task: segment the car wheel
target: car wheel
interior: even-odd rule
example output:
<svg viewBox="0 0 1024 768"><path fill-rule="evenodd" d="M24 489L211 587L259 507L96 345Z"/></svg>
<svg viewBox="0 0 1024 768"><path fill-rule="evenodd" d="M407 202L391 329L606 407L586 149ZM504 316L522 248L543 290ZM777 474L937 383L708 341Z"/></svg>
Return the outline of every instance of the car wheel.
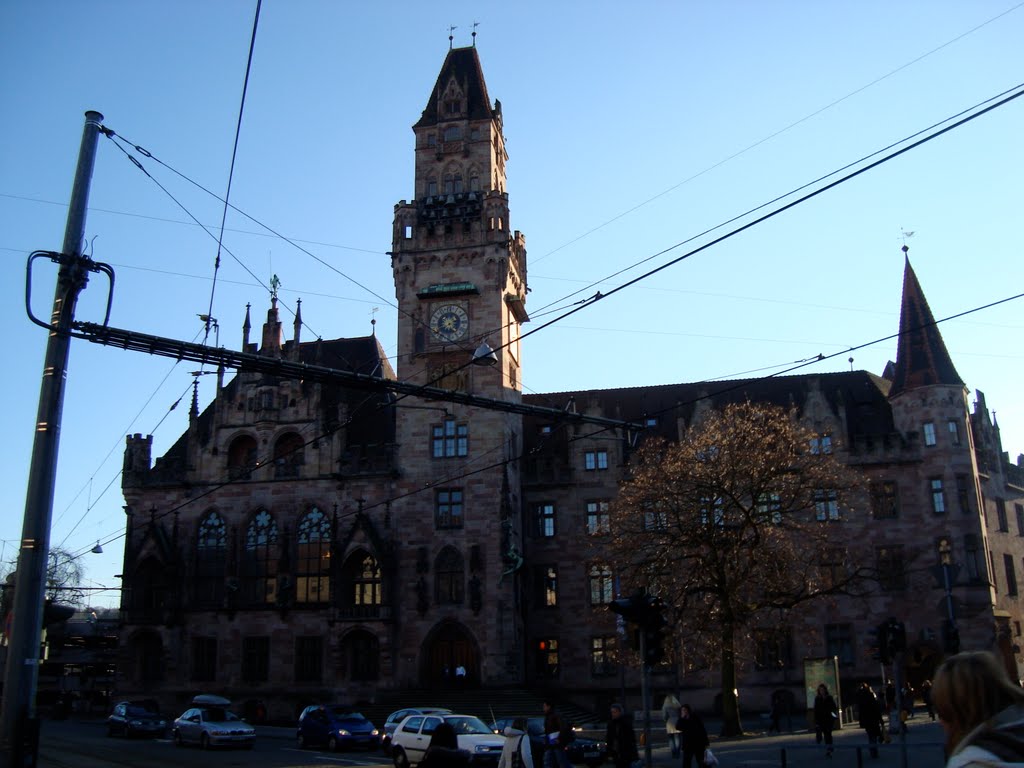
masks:
<svg viewBox="0 0 1024 768"><path fill-rule="evenodd" d="M200 738L200 748L204 750L210 749L210 743L208 734L204 732Z"/></svg>
<svg viewBox="0 0 1024 768"><path fill-rule="evenodd" d="M176 747L183 747L184 743L180 733L176 728L173 732L173 740Z"/></svg>
<svg viewBox="0 0 1024 768"><path fill-rule="evenodd" d="M405 752L401 747L392 746L393 757L393 761L395 768L411 768Z"/></svg>
<svg viewBox="0 0 1024 768"><path fill-rule="evenodd" d="M334 752L339 751L340 747L340 743L337 737L332 735L329 738L327 742L327 747L329 751Z"/></svg>

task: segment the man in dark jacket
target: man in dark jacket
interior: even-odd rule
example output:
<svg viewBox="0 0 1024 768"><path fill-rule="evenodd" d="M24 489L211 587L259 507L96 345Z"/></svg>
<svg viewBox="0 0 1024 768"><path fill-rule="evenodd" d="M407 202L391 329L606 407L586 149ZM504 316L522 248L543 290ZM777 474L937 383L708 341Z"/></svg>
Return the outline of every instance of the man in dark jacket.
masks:
<svg viewBox="0 0 1024 768"><path fill-rule="evenodd" d="M610 718L606 732L606 739L609 755L616 768L628 768L639 757L637 748L635 735L630 718L624 713L622 705L616 703L610 706Z"/></svg>
<svg viewBox="0 0 1024 768"><path fill-rule="evenodd" d="M709 745L709 741L706 729L699 715L687 704L683 704L680 709L680 715L677 726L680 732L682 744L682 768L690 768L695 758L697 768L702 768L704 761L704 754Z"/></svg>
<svg viewBox="0 0 1024 768"><path fill-rule="evenodd" d="M865 731L868 737L871 758L878 758L879 754L877 745L881 739L883 726L881 706L869 684L865 681L858 690L856 700L860 725Z"/></svg>
<svg viewBox="0 0 1024 768"><path fill-rule="evenodd" d="M544 719L544 734L545 747L543 759L543 768L572 768L566 749L573 737L571 729L561 716L556 712L552 701L543 701Z"/></svg>

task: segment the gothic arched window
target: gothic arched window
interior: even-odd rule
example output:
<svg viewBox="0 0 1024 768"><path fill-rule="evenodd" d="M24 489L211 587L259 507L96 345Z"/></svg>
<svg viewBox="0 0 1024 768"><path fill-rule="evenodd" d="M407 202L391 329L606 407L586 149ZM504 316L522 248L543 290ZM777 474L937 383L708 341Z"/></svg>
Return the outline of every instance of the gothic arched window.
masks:
<svg viewBox="0 0 1024 768"><path fill-rule="evenodd" d="M329 584L331 523L321 510L314 507L302 517L298 525L295 600L300 603L327 603L330 598Z"/></svg>
<svg viewBox="0 0 1024 768"><path fill-rule="evenodd" d="M436 599L439 604L462 604L464 600L464 582L465 582L463 557L454 547L446 546L439 554L435 563L436 585Z"/></svg>
<svg viewBox="0 0 1024 768"><path fill-rule="evenodd" d="M230 442L227 461L229 479L247 479L251 477L251 472L255 468L257 460L257 444L255 439L248 435L240 435Z"/></svg>
<svg viewBox="0 0 1024 768"><path fill-rule="evenodd" d="M245 579L245 594L248 602L261 604L272 603L276 600L278 555L278 530L275 520L267 510L260 510L252 518L247 528L243 564L243 575Z"/></svg>
<svg viewBox="0 0 1024 768"><path fill-rule="evenodd" d="M274 452L275 478L294 478L299 476L300 468L304 462L304 442L298 433L290 432L281 436L275 443Z"/></svg>
<svg viewBox="0 0 1024 768"><path fill-rule="evenodd" d="M200 605L219 605L223 598L227 545L227 530L225 522L217 511L209 511L199 523L196 540L196 568L195 591L196 603Z"/></svg>

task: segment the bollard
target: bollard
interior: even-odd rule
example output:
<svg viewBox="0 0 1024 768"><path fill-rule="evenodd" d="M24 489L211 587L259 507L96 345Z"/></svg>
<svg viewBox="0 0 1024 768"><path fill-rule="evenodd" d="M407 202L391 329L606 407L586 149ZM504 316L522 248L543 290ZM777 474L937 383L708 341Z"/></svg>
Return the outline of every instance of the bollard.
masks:
<svg viewBox="0 0 1024 768"><path fill-rule="evenodd" d="M781 768L787 768L787 752L785 747L780 748L780 764Z"/></svg>
<svg viewBox="0 0 1024 768"><path fill-rule="evenodd" d="M863 768L862 748L859 745L856 749L856 764L857 768Z"/></svg>

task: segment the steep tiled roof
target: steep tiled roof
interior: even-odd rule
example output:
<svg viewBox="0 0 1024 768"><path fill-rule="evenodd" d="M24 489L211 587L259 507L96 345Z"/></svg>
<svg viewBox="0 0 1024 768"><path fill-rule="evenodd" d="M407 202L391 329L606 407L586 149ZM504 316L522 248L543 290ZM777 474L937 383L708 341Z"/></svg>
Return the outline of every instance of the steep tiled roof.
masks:
<svg viewBox="0 0 1024 768"><path fill-rule="evenodd" d="M891 410L886 399L889 389L889 381L865 371L844 372L739 380L687 383L641 387L525 395L524 403L562 408L573 400L576 410L634 422L643 422L645 417L657 417L658 424L650 430L674 439L677 417L690 423L699 402L706 400L716 410L730 403L749 401L803 409L811 391L818 390L837 415L845 408L848 438L871 434L885 434L894 431ZM525 433L528 438L537 431L527 427Z"/></svg>
<svg viewBox="0 0 1024 768"><path fill-rule="evenodd" d="M890 393L890 397L915 388L934 385L963 385L949 355L916 275L907 257L905 268L897 356Z"/></svg>
<svg viewBox="0 0 1024 768"><path fill-rule="evenodd" d="M454 77L467 96L467 115L470 120L489 119L494 116L489 99L478 55L474 47L450 49L421 118L413 128L434 125L438 123L438 101L449 80Z"/></svg>

